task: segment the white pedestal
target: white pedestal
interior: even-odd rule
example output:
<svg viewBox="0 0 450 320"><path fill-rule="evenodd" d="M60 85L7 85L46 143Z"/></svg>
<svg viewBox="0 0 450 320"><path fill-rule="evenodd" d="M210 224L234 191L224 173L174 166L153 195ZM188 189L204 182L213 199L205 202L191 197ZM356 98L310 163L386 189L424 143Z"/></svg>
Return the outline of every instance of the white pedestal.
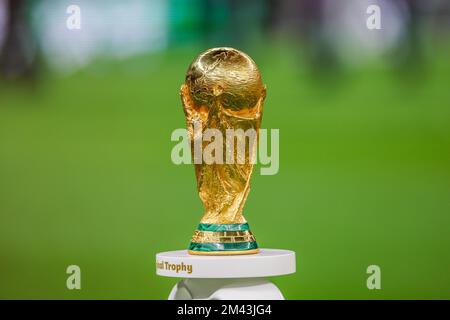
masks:
<svg viewBox="0 0 450 320"><path fill-rule="evenodd" d="M156 255L157 274L161 276L185 278L175 285L169 296L169 300L204 299L226 300L231 299L245 299L258 300L268 299L279 300L284 299L279 289L273 283L263 278L295 273L296 269L295 254L292 250L260 249L260 253L247 255L225 256L211 256L191 255L185 250L165 252Z"/></svg>

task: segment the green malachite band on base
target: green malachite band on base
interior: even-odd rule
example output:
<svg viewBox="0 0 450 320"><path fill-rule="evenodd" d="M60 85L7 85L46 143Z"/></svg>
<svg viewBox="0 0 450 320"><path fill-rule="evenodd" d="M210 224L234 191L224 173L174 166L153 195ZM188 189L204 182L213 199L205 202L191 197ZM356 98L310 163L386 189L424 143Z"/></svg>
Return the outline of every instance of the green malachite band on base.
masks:
<svg viewBox="0 0 450 320"><path fill-rule="evenodd" d="M202 223L198 225L188 249L194 255L196 251L199 254L228 254L235 254L256 253L258 250L258 246L250 230L248 223L226 224L206 224ZM239 233L245 233L242 235Z"/></svg>
<svg viewBox="0 0 450 320"><path fill-rule="evenodd" d="M249 226L247 222L242 224L199 224L197 228L197 230L202 231L244 231L249 230Z"/></svg>
<svg viewBox="0 0 450 320"><path fill-rule="evenodd" d="M256 241L251 242L247 242L227 243L197 243L191 242L188 250L197 251L207 252L222 251L235 251L252 250L258 248Z"/></svg>

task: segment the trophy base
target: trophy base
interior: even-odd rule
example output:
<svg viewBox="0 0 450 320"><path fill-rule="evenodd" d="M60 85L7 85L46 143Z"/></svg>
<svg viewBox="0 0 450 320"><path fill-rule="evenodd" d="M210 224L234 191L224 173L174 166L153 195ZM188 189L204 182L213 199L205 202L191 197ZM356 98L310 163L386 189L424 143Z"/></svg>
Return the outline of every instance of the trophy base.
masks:
<svg viewBox="0 0 450 320"><path fill-rule="evenodd" d="M248 223L228 224L204 224L202 223L198 225L188 249L188 253L194 255L237 255L254 254L259 252L258 246L252 233L249 228Z"/></svg>
<svg viewBox="0 0 450 320"><path fill-rule="evenodd" d="M253 249L252 250L248 250L228 251L210 251L212 252L200 251L188 250L188 253L192 255L239 255L254 254L259 253L259 249Z"/></svg>

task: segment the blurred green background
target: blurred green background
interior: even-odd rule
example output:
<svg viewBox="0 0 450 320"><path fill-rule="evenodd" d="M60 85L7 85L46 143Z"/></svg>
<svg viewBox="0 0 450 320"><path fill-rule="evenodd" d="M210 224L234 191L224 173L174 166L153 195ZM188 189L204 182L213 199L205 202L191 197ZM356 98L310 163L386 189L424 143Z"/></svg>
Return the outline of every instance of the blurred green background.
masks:
<svg viewBox="0 0 450 320"><path fill-rule="evenodd" d="M287 299L450 299L450 75L449 6L440 1L399 1L399 7L384 1L342 1L337 8L329 1L193 1L134 1L125 5L119 1L0 1L0 36L2 47L0 79L0 298L63 299L166 299L176 279L155 276L155 253L186 248L202 213L192 165L174 165L171 161L171 132L186 125L178 93L189 63L202 51L213 46L232 46L246 51L258 64L268 89L262 128L280 128L280 172L273 176L262 176L255 169L250 193L244 212L261 247L296 250L298 273L273 279ZM372 3L380 4L385 23L381 31L365 29L366 7ZM83 18L80 31L66 29L67 5L79 4ZM66 289L66 267L72 264L81 266L82 290ZM366 289L366 268L373 264L381 266L381 290Z"/></svg>

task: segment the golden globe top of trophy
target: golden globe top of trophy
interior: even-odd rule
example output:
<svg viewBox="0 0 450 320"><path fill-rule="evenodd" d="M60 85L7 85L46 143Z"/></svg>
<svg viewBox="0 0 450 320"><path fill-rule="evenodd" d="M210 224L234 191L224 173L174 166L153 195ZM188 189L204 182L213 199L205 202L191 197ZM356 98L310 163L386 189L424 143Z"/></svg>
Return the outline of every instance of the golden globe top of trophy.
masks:
<svg viewBox="0 0 450 320"><path fill-rule="evenodd" d="M266 90L255 62L246 54L236 49L223 47L210 49L200 54L190 65L180 92L186 118L186 123L191 145L192 154L194 161L198 192L204 207L203 216L192 238L188 252L197 255L220 255L251 254L259 251L256 241L243 214L244 205L250 190L250 180L256 156L257 138L259 133ZM208 159L198 159L196 148L208 148L208 142L204 135L210 129L224 137L232 137L219 142L225 151L219 155L215 149L213 157L222 161L208 161ZM235 141L248 141L243 151L235 146ZM253 131L254 135L246 134Z"/></svg>

